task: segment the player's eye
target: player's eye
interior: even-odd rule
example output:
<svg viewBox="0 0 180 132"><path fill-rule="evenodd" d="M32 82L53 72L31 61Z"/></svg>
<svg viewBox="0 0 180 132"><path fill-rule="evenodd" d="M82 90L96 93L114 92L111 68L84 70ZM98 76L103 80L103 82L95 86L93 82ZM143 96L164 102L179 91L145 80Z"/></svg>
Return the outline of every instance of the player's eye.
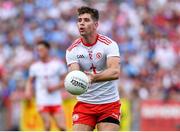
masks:
<svg viewBox="0 0 180 132"><path fill-rule="evenodd" d="M78 22L81 22L82 20L82 18L80 18L79 17Z"/></svg>
<svg viewBox="0 0 180 132"><path fill-rule="evenodd" d="M86 21L84 22L89 22L91 20L88 18L83 19Z"/></svg>

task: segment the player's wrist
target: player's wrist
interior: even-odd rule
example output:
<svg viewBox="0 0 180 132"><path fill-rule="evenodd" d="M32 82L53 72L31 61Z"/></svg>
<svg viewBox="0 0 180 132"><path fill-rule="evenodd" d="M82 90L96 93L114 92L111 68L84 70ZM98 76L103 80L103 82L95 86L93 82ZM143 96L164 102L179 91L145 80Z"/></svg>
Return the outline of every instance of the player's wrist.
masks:
<svg viewBox="0 0 180 132"><path fill-rule="evenodd" d="M97 82L98 76L97 74L92 74L91 77L91 83L93 83Z"/></svg>

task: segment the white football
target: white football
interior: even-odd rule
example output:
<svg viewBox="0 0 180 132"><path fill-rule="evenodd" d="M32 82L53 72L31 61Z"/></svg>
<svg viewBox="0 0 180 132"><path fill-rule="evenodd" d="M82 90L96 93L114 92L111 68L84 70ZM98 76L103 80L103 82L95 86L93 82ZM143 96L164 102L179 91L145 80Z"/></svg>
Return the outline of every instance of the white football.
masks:
<svg viewBox="0 0 180 132"><path fill-rule="evenodd" d="M89 86L89 79L87 75L84 72L76 70L74 71L69 72L65 78L64 85L65 85L65 89L70 93L74 95L78 95L82 94L87 91L87 90Z"/></svg>

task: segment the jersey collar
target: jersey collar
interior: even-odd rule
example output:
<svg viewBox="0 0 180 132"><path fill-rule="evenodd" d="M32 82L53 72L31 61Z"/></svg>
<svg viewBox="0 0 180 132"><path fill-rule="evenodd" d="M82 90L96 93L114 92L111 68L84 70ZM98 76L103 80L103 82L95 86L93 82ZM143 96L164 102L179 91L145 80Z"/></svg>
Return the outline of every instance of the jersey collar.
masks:
<svg viewBox="0 0 180 132"><path fill-rule="evenodd" d="M97 34L95 42L93 43L92 44L83 42L83 39L81 37L81 42L82 42L84 46L90 47L96 44L98 39L99 35Z"/></svg>

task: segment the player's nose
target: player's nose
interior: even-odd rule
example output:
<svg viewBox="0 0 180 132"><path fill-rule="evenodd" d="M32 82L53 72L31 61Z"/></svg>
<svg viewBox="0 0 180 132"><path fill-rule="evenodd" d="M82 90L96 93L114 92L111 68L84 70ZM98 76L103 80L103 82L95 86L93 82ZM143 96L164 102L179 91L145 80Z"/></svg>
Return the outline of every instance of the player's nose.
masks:
<svg viewBox="0 0 180 132"><path fill-rule="evenodd" d="M80 22L80 26L84 26L84 25L83 21L81 24Z"/></svg>

